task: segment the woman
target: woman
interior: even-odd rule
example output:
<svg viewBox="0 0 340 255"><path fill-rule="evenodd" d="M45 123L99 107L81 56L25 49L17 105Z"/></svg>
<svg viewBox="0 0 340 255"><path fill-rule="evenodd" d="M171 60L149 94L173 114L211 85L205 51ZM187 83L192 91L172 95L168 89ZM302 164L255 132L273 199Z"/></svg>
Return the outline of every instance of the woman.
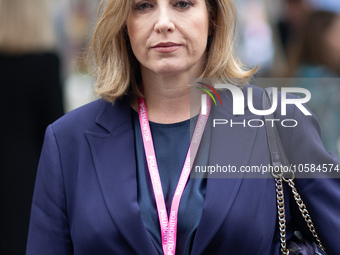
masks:
<svg viewBox="0 0 340 255"><path fill-rule="evenodd" d="M233 178L190 178L185 185L181 169L185 174L193 161L189 162L186 157L190 140L189 135L190 121L201 123L203 114L190 118L190 79L200 77L215 77L235 82L251 77L255 70L245 71L233 55L232 46L235 17L234 8L230 0L208 1L201 0L189 1L158 0L152 1L112 1L107 2L94 34L91 46L95 59L98 83L97 93L104 98L67 114L47 129L37 180L32 212L27 254L164 254L275 254L279 254L280 243L276 217L275 183L272 178L253 179ZM265 130L250 128L214 128L208 120L195 163L201 165L227 163L236 166L270 163ZM300 191L308 195L307 200L317 220L317 227L329 252L335 254L340 248L334 237L340 230L339 209L333 205L340 199L339 181L330 179L299 180ZM303 121L301 112L294 113L294 107L289 107L287 115L296 117L301 123L294 131L279 127L280 134L286 138L283 142L292 163L337 162L335 156L324 151L318 135L317 123L314 116ZM209 116L218 119L232 118L236 122L239 118L231 114L232 98L228 94L220 97L223 107L216 107ZM255 98L254 103L258 110L263 91L255 88L253 92ZM287 221L291 227L293 214L287 211ZM193 88L194 97L201 98L200 90ZM246 109L245 118L255 117ZM293 236L290 227L286 237ZM195 130L193 137L201 137ZM192 115L199 113L195 107Z"/></svg>
<svg viewBox="0 0 340 255"><path fill-rule="evenodd" d="M291 62L294 72L298 67L298 74L306 76L321 77L337 77L340 73L340 30L340 17L337 13L329 11L313 11L308 17L305 24L304 29L296 46L298 49L295 55L295 63Z"/></svg>
<svg viewBox="0 0 340 255"><path fill-rule="evenodd" d="M0 102L2 121L0 129L0 168L1 174L0 181L1 193L0 254L24 254L26 249L27 237L34 185L37 168L46 128L49 124L63 115L63 107L60 76L60 64L59 57L56 52L55 37L53 33L51 21L49 17L45 0L29 0L25 1L11 0L2 0L0 4L0 68L2 95Z"/></svg>
<svg viewBox="0 0 340 255"><path fill-rule="evenodd" d="M294 71L293 76L299 78L309 78L301 80L299 86L307 88L312 93L312 100L307 104L320 121L323 137L323 142L326 149L340 155L339 147L340 145L340 101L339 97L340 89L339 85L340 71L340 17L337 13L329 11L315 11L309 16L297 47L296 63L290 64Z"/></svg>

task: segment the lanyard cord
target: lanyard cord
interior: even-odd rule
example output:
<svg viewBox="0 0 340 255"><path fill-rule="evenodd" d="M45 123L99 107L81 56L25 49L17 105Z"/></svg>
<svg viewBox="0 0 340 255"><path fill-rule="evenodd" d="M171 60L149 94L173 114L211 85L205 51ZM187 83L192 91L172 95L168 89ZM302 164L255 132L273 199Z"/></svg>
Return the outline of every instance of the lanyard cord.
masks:
<svg viewBox="0 0 340 255"><path fill-rule="evenodd" d="M196 156L211 109L211 99L207 100L207 114L204 115L200 112L190 144L182 170L174 195L171 205L170 213L170 217L168 218L159 172L154 148L145 101L143 98L138 98L138 102L139 118L146 158L151 181L155 198L160 226L161 232L162 247L163 249L164 255L174 255L176 250L177 227L178 217L178 210L181 198ZM192 161L190 158L190 152L192 149Z"/></svg>

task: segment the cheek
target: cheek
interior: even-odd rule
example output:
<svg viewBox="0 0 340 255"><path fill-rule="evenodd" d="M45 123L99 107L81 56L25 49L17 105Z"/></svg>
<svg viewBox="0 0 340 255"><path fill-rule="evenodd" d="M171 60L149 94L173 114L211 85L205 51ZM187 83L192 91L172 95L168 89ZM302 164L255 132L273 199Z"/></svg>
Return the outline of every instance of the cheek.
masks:
<svg viewBox="0 0 340 255"><path fill-rule="evenodd" d="M192 51L193 49L195 53L202 53L205 51L207 42L208 32L209 27L208 22L208 21L202 18L203 19L198 20L197 19L193 22L188 22L186 32L189 39L190 43L192 43Z"/></svg>
<svg viewBox="0 0 340 255"><path fill-rule="evenodd" d="M195 39L196 39L198 48L199 48L200 52L201 53L205 52L207 46L208 30L208 26L205 24L201 24L203 23L199 24L198 23L196 33L197 35Z"/></svg>
<svg viewBox="0 0 340 255"><path fill-rule="evenodd" d="M337 39L335 40L335 44L340 55L340 30L339 30L337 35Z"/></svg>
<svg viewBox="0 0 340 255"><path fill-rule="evenodd" d="M338 56L340 53L340 33L337 35L334 34L330 39L329 42L330 48L331 46L331 50L333 53L337 53Z"/></svg>
<svg viewBox="0 0 340 255"><path fill-rule="evenodd" d="M128 34L131 44L132 46L136 40L137 42L138 40L138 28L134 22L127 20L127 30Z"/></svg>
<svg viewBox="0 0 340 255"><path fill-rule="evenodd" d="M328 37L328 41L331 47L331 50L335 52L333 53L337 53L337 55L340 55L340 20L338 20L334 25Z"/></svg>
<svg viewBox="0 0 340 255"><path fill-rule="evenodd" d="M127 21L127 28L128 34L130 41L131 47L134 54L137 58L137 60L142 53L143 55L143 49L142 45L145 45L145 33L143 33L143 27L138 24Z"/></svg>

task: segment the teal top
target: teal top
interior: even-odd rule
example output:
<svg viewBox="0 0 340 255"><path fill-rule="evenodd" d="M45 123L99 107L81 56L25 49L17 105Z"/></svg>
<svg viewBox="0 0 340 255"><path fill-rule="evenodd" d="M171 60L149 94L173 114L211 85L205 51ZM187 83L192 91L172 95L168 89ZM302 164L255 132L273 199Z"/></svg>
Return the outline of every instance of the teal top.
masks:
<svg viewBox="0 0 340 255"><path fill-rule="evenodd" d="M196 117L191 120L187 120L182 122L171 124L161 124L149 122L157 160L168 216L172 200L182 169L189 146L190 140L190 127L192 131L198 118ZM149 235L159 254L163 254L162 248L160 227L158 217L156 205L146 160L139 120L138 113L132 110L132 116L135 139L135 148L137 168L137 182L138 202L140 209L142 219ZM201 216L206 192L207 178L189 178L181 199L178 215L176 254L190 254L193 242ZM208 141L205 134L201 142L200 153L205 155L198 160L207 162L209 149Z"/></svg>

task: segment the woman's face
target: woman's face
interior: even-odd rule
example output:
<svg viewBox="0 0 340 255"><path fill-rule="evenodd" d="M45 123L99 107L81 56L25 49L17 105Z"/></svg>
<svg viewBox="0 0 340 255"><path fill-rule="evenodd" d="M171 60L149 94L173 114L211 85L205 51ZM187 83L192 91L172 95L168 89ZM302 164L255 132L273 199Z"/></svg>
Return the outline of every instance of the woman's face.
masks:
<svg viewBox="0 0 340 255"><path fill-rule="evenodd" d="M339 69L340 67L340 17L334 21L332 25L327 32L326 37L325 35L326 42L330 48L331 56L333 56L336 58L336 62L338 66Z"/></svg>
<svg viewBox="0 0 340 255"><path fill-rule="evenodd" d="M204 0L187 0L183 1L175 0L132 0L131 10L127 19L127 28L133 52L140 63L142 71L145 69L157 74L168 75L184 72L189 72L200 75L203 71L206 58L206 53L207 39L209 27L209 20L207 8Z"/></svg>

